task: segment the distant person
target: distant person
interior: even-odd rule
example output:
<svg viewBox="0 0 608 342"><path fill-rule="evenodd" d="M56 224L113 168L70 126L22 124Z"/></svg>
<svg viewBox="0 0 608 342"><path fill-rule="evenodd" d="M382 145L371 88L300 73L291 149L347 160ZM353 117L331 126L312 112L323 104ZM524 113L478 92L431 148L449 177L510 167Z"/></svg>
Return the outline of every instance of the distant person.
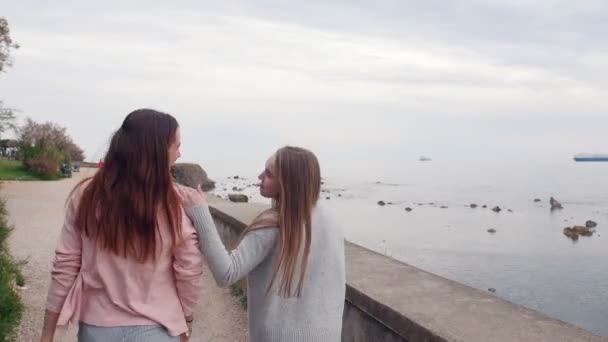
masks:
<svg viewBox="0 0 608 342"><path fill-rule="evenodd" d="M177 121L171 115L145 109L131 112L113 136L105 160L106 164L94 176L79 183L72 192L67 202L65 221L55 255L47 301L47 307L41 341L52 342L57 327L71 322L79 324L78 342L145 342L185 341L192 330L193 308L199 297L202 268L202 259L195 230L184 212L170 172L171 165L180 157L180 132Z"/></svg>
<svg viewBox="0 0 608 342"><path fill-rule="evenodd" d="M72 172L70 167L65 163L63 163L60 168L60 170L64 176L70 177L72 176Z"/></svg>
<svg viewBox="0 0 608 342"><path fill-rule="evenodd" d="M341 340L341 334L345 293L344 239L342 230L331 218L328 212L318 205L321 183L320 167L316 156L310 151L295 147L285 147L280 149L267 160L265 169L259 177L261 181L260 192L262 196L272 199L272 208L262 214L246 229L238 246L233 251L227 251L220 239L202 189L179 188L188 216L192 219L201 241L201 250L205 255L216 282L222 286L228 286L247 276L247 287L249 338L250 342L291 342L300 341L336 342Z"/></svg>

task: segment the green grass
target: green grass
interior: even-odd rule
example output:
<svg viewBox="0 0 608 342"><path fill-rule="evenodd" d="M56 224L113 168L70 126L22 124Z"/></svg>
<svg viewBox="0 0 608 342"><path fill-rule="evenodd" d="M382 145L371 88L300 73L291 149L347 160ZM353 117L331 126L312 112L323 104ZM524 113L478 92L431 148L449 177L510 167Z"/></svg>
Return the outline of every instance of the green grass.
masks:
<svg viewBox="0 0 608 342"><path fill-rule="evenodd" d="M9 160L0 160L0 180L6 180L29 181L41 181L56 180L61 178L60 174L51 176L36 174L29 171L24 166L21 161Z"/></svg>
<svg viewBox="0 0 608 342"><path fill-rule="evenodd" d="M246 310L247 308L247 297L245 293L243 291L240 285L240 282L237 283L230 286L230 292L232 296L236 297L239 301L242 307Z"/></svg>
<svg viewBox="0 0 608 342"><path fill-rule="evenodd" d="M14 283L20 286L25 286L25 280L19 269L19 264L9 255L7 247L7 240L13 228L8 223L6 205L4 200L0 200L0 342L15 341L16 328L17 328L21 318L23 310L23 306L18 295L13 288Z"/></svg>

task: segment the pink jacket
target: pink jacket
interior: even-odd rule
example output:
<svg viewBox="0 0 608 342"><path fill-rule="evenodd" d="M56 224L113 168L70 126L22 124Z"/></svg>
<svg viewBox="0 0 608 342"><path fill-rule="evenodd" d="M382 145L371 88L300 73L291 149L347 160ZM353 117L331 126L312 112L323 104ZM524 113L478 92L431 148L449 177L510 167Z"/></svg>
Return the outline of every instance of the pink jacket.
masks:
<svg viewBox="0 0 608 342"><path fill-rule="evenodd" d="M69 200L64 224L56 252L52 272L52 278L47 299L47 309L52 312L60 313L58 325L64 325L81 321L95 326L110 327L140 325L160 325L166 328L171 336L176 336L188 331L184 317L191 315L199 296L202 271L202 259L195 230L182 209L182 242L172 251L170 247L159 243L157 247L158 258L142 264L133 259L118 256L98 248L95 241L78 232L74 224L77 205L82 194L79 188ZM163 237L162 242L170 239L166 215L159 214L159 235Z"/></svg>

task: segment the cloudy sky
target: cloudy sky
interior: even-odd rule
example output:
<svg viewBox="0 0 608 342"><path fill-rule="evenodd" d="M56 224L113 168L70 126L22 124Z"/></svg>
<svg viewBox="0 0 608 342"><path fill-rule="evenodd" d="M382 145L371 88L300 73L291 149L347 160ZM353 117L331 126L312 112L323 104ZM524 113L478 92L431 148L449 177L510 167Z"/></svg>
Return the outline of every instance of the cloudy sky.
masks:
<svg viewBox="0 0 608 342"><path fill-rule="evenodd" d="M22 111L20 115L39 121L51 120L66 126L91 160L102 156L109 136L129 111L143 106L169 112L179 119L183 132L183 159L203 162L212 173L224 174L245 165L259 165L277 147L288 143L310 147L318 153L323 163L337 175L343 167L361 164L385 166L392 162L415 160L422 154L445 160L490 159L568 159L576 152L608 152L608 1L527 0L395 1L175 1L82 1L3 0L0 12L9 21L14 39L23 47L14 54L14 66L0 77L0 100Z"/></svg>

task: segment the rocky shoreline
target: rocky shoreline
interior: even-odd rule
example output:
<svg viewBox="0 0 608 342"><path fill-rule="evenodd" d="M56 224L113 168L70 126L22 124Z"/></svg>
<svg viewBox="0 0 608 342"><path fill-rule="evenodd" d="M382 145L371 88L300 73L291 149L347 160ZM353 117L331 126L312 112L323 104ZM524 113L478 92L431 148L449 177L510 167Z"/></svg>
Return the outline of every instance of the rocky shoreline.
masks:
<svg viewBox="0 0 608 342"><path fill-rule="evenodd" d="M199 184L203 184L203 190L207 192L211 191L219 197L237 203L248 203L257 193L259 186L259 182L250 180L245 177L237 175L227 177L221 181L217 183L209 178L201 166L197 164L179 163L174 166L173 173L175 178L178 183L193 187ZM597 222L589 220L583 225L577 225L563 228L562 232L564 236L575 242L582 236L587 237L593 236L596 232ZM471 203L462 205L472 210L479 210L488 209L497 214L504 212L514 213L513 209L498 205ZM341 199L345 198L348 190L340 188L329 188L324 186L326 182L322 182L323 186L321 191L325 200L331 200L332 196ZM423 203L419 202L414 204L419 207L427 206L444 210L450 208L449 206L440 202L433 202ZM559 210L564 210L563 204L553 197L550 197L548 201L550 211ZM405 200L398 203L384 200L379 200L374 203L380 207L387 207L394 206L405 203ZM414 206L404 206L403 211L407 213L411 213L415 211ZM544 203L541 198L534 198L531 203L538 204ZM490 228L486 231L491 234L497 233L497 229ZM379 185L398 186L398 184L387 184L376 182L375 185Z"/></svg>

